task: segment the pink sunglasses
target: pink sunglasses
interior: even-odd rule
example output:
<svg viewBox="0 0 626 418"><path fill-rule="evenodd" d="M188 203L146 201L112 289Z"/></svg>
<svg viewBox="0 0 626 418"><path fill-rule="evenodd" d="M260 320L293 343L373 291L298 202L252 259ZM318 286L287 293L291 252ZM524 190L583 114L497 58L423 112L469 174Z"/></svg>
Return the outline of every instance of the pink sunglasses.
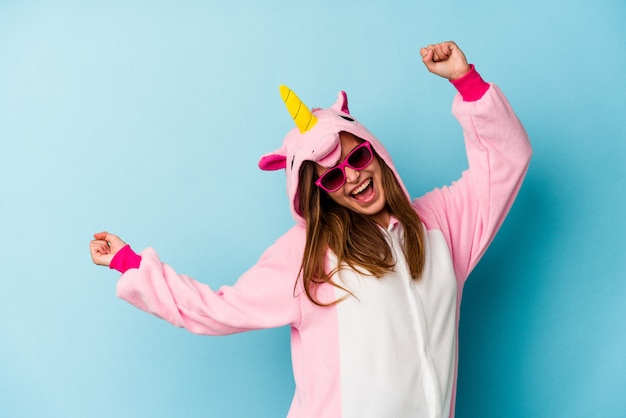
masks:
<svg viewBox="0 0 626 418"><path fill-rule="evenodd" d="M341 163L322 174L315 182L317 186L330 193L336 191L344 185L346 178L344 168L347 166L354 170L360 171L368 166L373 161L373 155L370 143L366 141L354 148Z"/></svg>

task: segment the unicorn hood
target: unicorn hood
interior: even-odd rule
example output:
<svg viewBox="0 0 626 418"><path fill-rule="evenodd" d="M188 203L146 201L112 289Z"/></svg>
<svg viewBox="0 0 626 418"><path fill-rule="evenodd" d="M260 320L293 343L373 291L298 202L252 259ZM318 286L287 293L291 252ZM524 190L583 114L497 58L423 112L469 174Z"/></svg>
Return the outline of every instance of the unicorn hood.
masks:
<svg viewBox="0 0 626 418"><path fill-rule="evenodd" d="M286 173L287 192L289 199L291 212L295 220L299 223L306 223L298 209L298 186L300 168L305 160L312 161L324 167L329 168L335 165L341 156L340 132L350 133L361 139L369 142L374 150L385 162L393 172L406 195L410 199L409 195L397 172L387 151L376 137L372 134L350 114L348 107L348 100L345 92L340 91L335 102L329 109L316 109L311 112L292 90L285 86L280 86L281 96L296 125L284 138L282 146L278 149L262 156L258 164L262 170L274 170L285 169Z"/></svg>

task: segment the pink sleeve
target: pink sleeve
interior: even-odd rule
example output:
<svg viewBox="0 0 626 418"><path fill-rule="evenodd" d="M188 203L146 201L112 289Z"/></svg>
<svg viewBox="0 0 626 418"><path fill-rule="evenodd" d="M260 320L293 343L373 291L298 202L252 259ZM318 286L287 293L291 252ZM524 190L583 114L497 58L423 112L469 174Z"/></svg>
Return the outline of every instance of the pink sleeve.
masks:
<svg viewBox="0 0 626 418"><path fill-rule="evenodd" d="M459 79L450 81L461 95L464 101L469 102L479 100L486 92L489 89L490 85L484 81L480 75L476 70L474 65L471 63L471 69L466 75Z"/></svg>
<svg viewBox="0 0 626 418"><path fill-rule="evenodd" d="M414 201L414 206L428 229L441 231L447 240L458 279L464 281L483 255L505 218L520 188L531 158L532 150L525 130L502 93L496 85L492 85L480 100L472 102L463 101L458 94L454 101L453 112L463 129L469 166L460 179L450 186L437 189Z"/></svg>
<svg viewBox="0 0 626 418"><path fill-rule="evenodd" d="M156 252L151 247L141 252L142 259L139 268L129 270L120 277L117 286L118 297L145 311L193 333L209 335L225 335L250 330L277 327L289 324L293 325L299 320L299 300L294 293L294 287L299 270L299 260L296 248L301 240L297 233L288 233L268 249L254 266L241 276L235 285L222 287L216 291L204 284L176 272L168 265L161 262Z"/></svg>
<svg viewBox="0 0 626 418"><path fill-rule="evenodd" d="M141 256L137 254L131 249L130 245L126 245L120 250L116 253L111 262L109 267L122 273L134 268L138 268L141 262Z"/></svg>

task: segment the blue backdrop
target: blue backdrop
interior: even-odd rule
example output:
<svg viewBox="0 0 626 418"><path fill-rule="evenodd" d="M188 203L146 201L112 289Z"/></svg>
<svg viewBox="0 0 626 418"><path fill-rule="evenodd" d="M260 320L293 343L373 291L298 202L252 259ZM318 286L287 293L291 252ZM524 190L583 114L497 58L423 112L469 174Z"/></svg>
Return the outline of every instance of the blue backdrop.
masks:
<svg viewBox="0 0 626 418"><path fill-rule="evenodd" d="M466 165L460 129L449 112L454 90L446 81L428 73L420 62L419 47L431 43L455 39L486 80L499 83L527 128L536 151L526 182L501 232L467 284L462 309L457 417L622 417L626 412L626 281L626 220L626 132L623 121L626 110L626 6L622 0L434 1L257 2L251 1L0 1L0 417L278 417L286 414L293 391L287 328L220 338L197 337L138 311L114 297L117 273L92 265L87 248L92 233L107 228L139 249L153 245L168 264L214 287L233 283L277 237L291 226L282 173L263 173L255 166L260 155L278 147L292 123L279 98L278 84L288 84L311 106L330 106L341 89L348 91L352 112L387 145L407 185L415 196L456 179Z"/></svg>

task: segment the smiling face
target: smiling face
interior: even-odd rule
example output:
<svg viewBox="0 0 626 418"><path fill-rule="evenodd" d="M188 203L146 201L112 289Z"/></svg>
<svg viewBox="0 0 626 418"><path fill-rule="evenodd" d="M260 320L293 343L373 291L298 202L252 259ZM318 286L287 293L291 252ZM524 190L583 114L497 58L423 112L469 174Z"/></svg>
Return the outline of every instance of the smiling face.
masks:
<svg viewBox="0 0 626 418"><path fill-rule="evenodd" d="M374 157L369 165L360 170L355 170L346 165L343 169L345 174L345 183L337 190L333 192L327 192L331 199L340 205L358 213L369 216L376 222L384 227L388 227L389 219L389 214L386 204L386 198L382 183L382 173L379 161ZM337 164L343 161L352 150L363 142L352 134L345 132L340 132L341 158ZM316 164L316 170L318 177L330 169Z"/></svg>

